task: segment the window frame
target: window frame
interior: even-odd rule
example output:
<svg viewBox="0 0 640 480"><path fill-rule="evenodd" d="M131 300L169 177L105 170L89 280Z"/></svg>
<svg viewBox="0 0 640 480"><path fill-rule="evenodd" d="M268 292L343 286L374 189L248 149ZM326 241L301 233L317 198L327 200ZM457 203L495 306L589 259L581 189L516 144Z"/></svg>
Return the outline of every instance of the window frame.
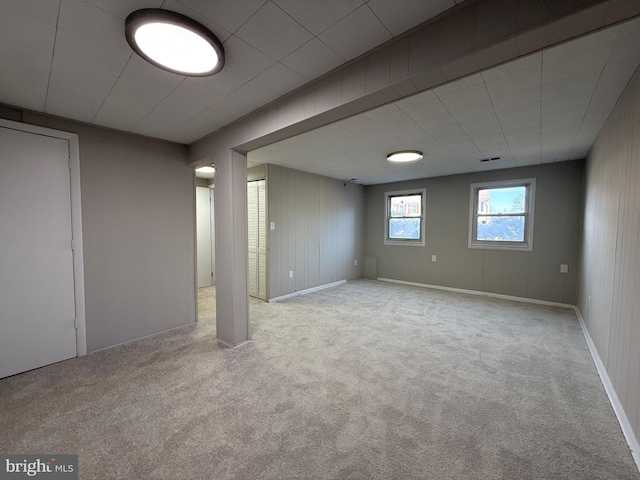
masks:
<svg viewBox="0 0 640 480"><path fill-rule="evenodd" d="M533 252L533 246L534 221L535 213L535 200L536 178L525 178L519 179L496 181L474 183L470 184L470 204L469 225L468 248L496 250L519 251ZM488 215L478 213L479 190L518 187L524 186L526 189L525 200L525 212L518 214L505 214L500 216L525 216L525 222L524 241L520 242L477 240L477 217Z"/></svg>
<svg viewBox="0 0 640 480"><path fill-rule="evenodd" d="M426 188L418 188L396 191L391 191L385 192L384 237L384 245L420 246L424 247L426 244L425 234L426 212ZM411 218L420 218L420 239L393 239L389 238L389 222L391 218L390 211L391 197L411 196L414 195L421 195L421 213L419 217L408 217Z"/></svg>

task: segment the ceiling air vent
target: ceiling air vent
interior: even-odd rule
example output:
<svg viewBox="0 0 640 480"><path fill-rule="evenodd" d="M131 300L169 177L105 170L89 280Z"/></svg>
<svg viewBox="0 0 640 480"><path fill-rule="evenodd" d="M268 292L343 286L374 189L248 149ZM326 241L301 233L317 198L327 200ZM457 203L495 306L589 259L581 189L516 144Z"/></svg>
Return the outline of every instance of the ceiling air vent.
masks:
<svg viewBox="0 0 640 480"><path fill-rule="evenodd" d="M483 162L487 162L501 160L502 158L501 156L498 156L494 157L490 157L479 159L478 161L482 163Z"/></svg>

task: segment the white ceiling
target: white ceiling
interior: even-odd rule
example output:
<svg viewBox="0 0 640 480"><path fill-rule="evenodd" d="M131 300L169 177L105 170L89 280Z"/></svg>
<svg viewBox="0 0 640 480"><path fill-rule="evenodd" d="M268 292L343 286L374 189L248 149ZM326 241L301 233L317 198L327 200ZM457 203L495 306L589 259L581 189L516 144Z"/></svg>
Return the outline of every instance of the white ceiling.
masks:
<svg viewBox="0 0 640 480"><path fill-rule="evenodd" d="M322 75L382 43L462 2L456 0L239 0L0 0L0 103L144 135L189 144ZM640 20L634 20L405 99L249 153L250 164L273 163L341 179L357 179L358 183L369 184L583 158L640 61ZM226 68L212 77L188 78L157 69L134 54L124 38L124 20L131 11L148 7L158 7L183 13L208 26L223 42L226 54ZM426 158L417 164L387 164L386 153L404 148L422 150ZM478 163L478 158L502 156L497 162Z"/></svg>
<svg viewBox="0 0 640 480"><path fill-rule="evenodd" d="M455 5L463 0L403 0L401 9L397 0L0 0L0 103L60 116L84 122L188 144L210 133ZM131 11L151 7L176 11L191 17L211 29L223 43L226 54L226 67L214 77L188 78L158 70L133 53L124 37L124 20Z"/></svg>
<svg viewBox="0 0 640 480"><path fill-rule="evenodd" d="M357 183L371 184L584 158L601 128L640 62L640 18L468 77L254 151L249 153L250 164L271 163L345 180L356 179ZM424 160L413 164L392 164L386 161L386 154L399 149L416 149L424 152ZM480 163L479 158L501 156L503 160Z"/></svg>

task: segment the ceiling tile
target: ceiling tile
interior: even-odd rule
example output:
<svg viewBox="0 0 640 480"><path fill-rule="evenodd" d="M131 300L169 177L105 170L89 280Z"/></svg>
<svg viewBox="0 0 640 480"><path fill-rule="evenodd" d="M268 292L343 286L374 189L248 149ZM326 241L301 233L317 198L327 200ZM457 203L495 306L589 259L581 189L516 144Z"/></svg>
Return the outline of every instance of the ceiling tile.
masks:
<svg viewBox="0 0 640 480"><path fill-rule="evenodd" d="M269 1L234 34L243 40L276 60L280 60L299 48L313 38L313 35L288 15L281 8Z"/></svg>
<svg viewBox="0 0 640 480"><path fill-rule="evenodd" d="M120 129L127 129L132 127L148 114L179 84L183 81L184 77L160 70L137 56L133 55L96 116L93 123Z"/></svg>
<svg viewBox="0 0 640 480"><path fill-rule="evenodd" d="M181 126L224 98L222 94L217 94L187 81L187 78L167 96L146 116L135 126L135 132L162 137Z"/></svg>
<svg viewBox="0 0 640 480"><path fill-rule="evenodd" d="M458 121L458 123L463 130L470 138L492 134L497 134L503 132L495 115L492 111L490 114L467 118L463 120Z"/></svg>
<svg viewBox="0 0 640 480"><path fill-rule="evenodd" d="M51 63L51 56L35 54L26 55L16 47L15 43L0 41L0 59L3 64L11 65L11 68L0 68L0 103L17 106L35 111L44 111Z"/></svg>
<svg viewBox="0 0 640 480"><path fill-rule="evenodd" d="M225 68L222 71L212 76L204 77L193 77L187 78L186 82L191 83L204 89L210 91L224 95L228 95L249 81Z"/></svg>
<svg viewBox="0 0 640 480"><path fill-rule="evenodd" d="M127 63L130 57L134 54L133 51L124 51L111 49L103 43L93 41L78 37L63 30L59 30L56 39L54 58L54 63L59 61L64 63L72 70L74 65L78 64L85 67L90 67L105 73L109 73L119 75Z"/></svg>
<svg viewBox="0 0 640 480"><path fill-rule="evenodd" d="M367 5L364 5L318 36L319 39L344 59L348 60L352 59L391 38L391 35L382 24Z"/></svg>
<svg viewBox="0 0 640 480"><path fill-rule="evenodd" d="M491 96L495 96L504 95L511 92L516 92L531 87L539 86L542 82L541 69L540 65L535 65L514 73L492 76L482 74L484 79L487 90Z"/></svg>
<svg viewBox="0 0 640 480"><path fill-rule="evenodd" d="M572 95L551 97L543 100L541 104L541 114L543 118L549 115L554 115L560 117L566 117L585 113L590 103L590 96Z"/></svg>
<svg viewBox="0 0 640 480"><path fill-rule="evenodd" d="M373 11L391 33L396 36L452 7L456 4L454 0L433 0L426 2L423 0L403 0L400 8L397 0L369 0L368 4Z"/></svg>
<svg viewBox="0 0 640 480"><path fill-rule="evenodd" d="M605 67L598 81L598 88L605 86L612 88L619 92L621 92L627 84L640 63L640 47L638 53L635 57L630 57L624 60L613 63L608 63Z"/></svg>
<svg viewBox="0 0 640 480"><path fill-rule="evenodd" d="M173 133L167 135L167 138L184 143L191 143L217 130L230 122L229 118L236 119L254 110L254 106L226 96L224 99L205 110L195 117L191 119Z"/></svg>
<svg viewBox="0 0 640 480"><path fill-rule="evenodd" d="M588 71L594 69L603 68L612 49L614 42L609 40L609 42L598 45L588 50L579 51L572 54L560 57L553 57L549 58L549 54L546 50L543 54L542 75L543 81L576 74L583 71Z"/></svg>
<svg viewBox="0 0 640 480"><path fill-rule="evenodd" d="M56 26L58 18L58 13L60 0L48 0L44 2L41 0L0 0L0 9L4 10L8 9L40 21L50 26ZM3 16L10 17L9 13L3 13Z"/></svg>
<svg viewBox="0 0 640 480"><path fill-rule="evenodd" d="M441 86L435 88L433 91L437 96L443 96L451 94L459 91L464 90L470 87L476 86L485 83L481 74L474 74L459 80L453 81Z"/></svg>
<svg viewBox="0 0 640 480"><path fill-rule="evenodd" d="M254 109L262 106L278 98L280 95L269 90L257 84L253 81L250 81L231 94L228 98L234 99L252 106Z"/></svg>
<svg viewBox="0 0 640 480"><path fill-rule="evenodd" d="M576 74L558 78L551 80L543 80L542 85L541 98L546 99L552 97L570 94L589 95L598 83L602 73L602 68L598 68Z"/></svg>
<svg viewBox="0 0 640 480"><path fill-rule="evenodd" d="M568 115L560 117L551 115L552 116L542 116L541 129L543 136L548 132L554 132L560 129L565 129L574 128L576 132L581 125L585 114L580 114L578 115Z"/></svg>
<svg viewBox="0 0 640 480"><path fill-rule="evenodd" d="M591 51L596 47L602 47L603 44L608 44L616 39L620 31L620 27L615 27L604 29L589 35L555 46L554 48L548 49L544 52L544 61L556 60Z"/></svg>
<svg viewBox="0 0 640 480"><path fill-rule="evenodd" d="M319 40L314 38L283 59L281 63L285 65L289 68L308 79L314 79L344 63L344 59Z"/></svg>
<svg viewBox="0 0 640 480"><path fill-rule="evenodd" d="M114 73L94 68L90 65L69 63L55 58L52 67L45 109L46 113L68 118L73 118L87 123L91 122L118 78L118 72Z"/></svg>
<svg viewBox="0 0 640 480"><path fill-rule="evenodd" d="M364 4L364 0L325 0L318 2L300 2L300 0L272 0L289 15L313 34L318 35Z"/></svg>
<svg viewBox="0 0 640 480"><path fill-rule="evenodd" d="M434 126L456 122L438 98L403 110L406 114L418 124L422 129L428 129Z"/></svg>
<svg viewBox="0 0 640 480"><path fill-rule="evenodd" d="M493 111L490 98L484 84L479 84L456 92L451 94L442 95L438 95L441 101L454 118L468 118L487 111Z"/></svg>
<svg viewBox="0 0 640 480"><path fill-rule="evenodd" d="M415 107L430 100L437 98L435 94L432 90L428 90L414 95L409 96L395 102L394 102L397 107L404 110L408 108Z"/></svg>
<svg viewBox="0 0 640 480"><path fill-rule="evenodd" d="M123 21L116 16L106 12L97 7L82 0L61 0L61 4L58 25L59 29L63 30L77 36L94 42L98 41L104 44L109 45L111 49L126 52L132 52L125 38Z"/></svg>
<svg viewBox="0 0 640 480"><path fill-rule="evenodd" d="M253 78L277 62L273 59L234 35L226 40L223 45L225 50L225 65L223 71L228 70L248 80Z"/></svg>
<svg viewBox="0 0 640 480"><path fill-rule="evenodd" d="M541 85L534 85L517 90L508 90L499 94L494 93L490 95L493 106L496 111L507 109L534 102L540 102L541 94Z"/></svg>
<svg viewBox="0 0 640 480"><path fill-rule="evenodd" d="M3 11L0 17L0 42L7 51L15 52L16 54L21 53L25 56L35 55L52 58L56 31L54 27L44 23L40 20L31 16L25 15L17 11ZM38 32L38 35L33 35L34 30ZM27 52L23 52L24 48Z"/></svg>
<svg viewBox="0 0 640 480"><path fill-rule="evenodd" d="M161 0L83 0L97 7L102 10L118 17L122 20L125 20L128 15L134 11L144 8L160 8L164 2Z"/></svg>
<svg viewBox="0 0 640 480"><path fill-rule="evenodd" d="M44 111L46 95L56 33L55 28L35 18L13 10L4 10L0 16L0 101L9 105L14 105L38 111ZM32 31L38 31L39 35L33 35Z"/></svg>
<svg viewBox="0 0 640 480"><path fill-rule="evenodd" d="M281 95L283 95L305 84L308 80L304 77L288 68L280 63L276 63L271 67L254 78L253 81L256 84Z"/></svg>
<svg viewBox="0 0 640 480"><path fill-rule="evenodd" d="M614 64L618 62L636 59L640 53L640 27L638 33L621 35L616 42L608 59L608 63Z"/></svg>
<svg viewBox="0 0 640 480"><path fill-rule="evenodd" d="M190 8L177 0L166 0L160 4L162 4L162 9L176 12L186 16L200 23L207 28L223 43L227 38L231 36L231 31L224 28L213 20ZM128 0L122 0L120 1L128 2ZM112 1L110 0L101 0L104 1Z"/></svg>
<svg viewBox="0 0 640 480"><path fill-rule="evenodd" d="M215 24L220 26L230 33L234 33L258 11L265 2L265 0L218 0L214 1L208 0L178 0L179 2L201 14Z"/></svg>

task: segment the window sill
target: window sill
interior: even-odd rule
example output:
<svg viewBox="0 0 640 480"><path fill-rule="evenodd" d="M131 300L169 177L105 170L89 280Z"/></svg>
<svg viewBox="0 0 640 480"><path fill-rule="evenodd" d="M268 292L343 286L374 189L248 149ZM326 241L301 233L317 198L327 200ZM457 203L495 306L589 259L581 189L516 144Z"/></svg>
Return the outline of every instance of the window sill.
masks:
<svg viewBox="0 0 640 480"><path fill-rule="evenodd" d="M483 243L478 242L476 243L470 243L467 248L475 249L494 250L511 251L515 251L532 252L533 248L531 244L519 244L515 245L506 243Z"/></svg>
<svg viewBox="0 0 640 480"><path fill-rule="evenodd" d="M422 241L398 240L391 240L387 239L384 241L384 245L406 246L411 246L424 247L426 242Z"/></svg>

